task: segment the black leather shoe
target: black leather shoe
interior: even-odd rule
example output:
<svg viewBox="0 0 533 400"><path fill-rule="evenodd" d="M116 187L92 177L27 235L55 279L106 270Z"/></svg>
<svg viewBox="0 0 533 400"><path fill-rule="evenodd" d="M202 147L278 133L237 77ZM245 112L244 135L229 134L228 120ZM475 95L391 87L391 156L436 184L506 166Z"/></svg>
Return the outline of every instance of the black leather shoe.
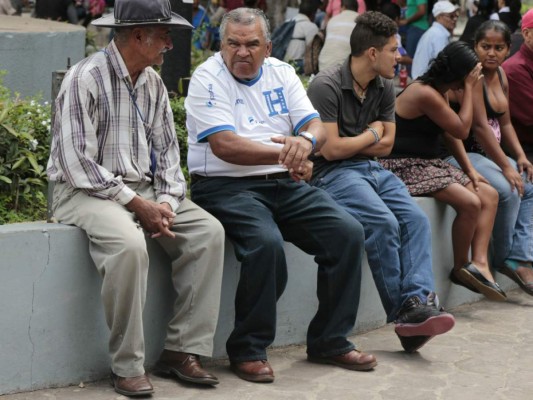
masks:
<svg viewBox="0 0 533 400"><path fill-rule="evenodd" d="M462 281L458 278L454 272L453 268L449 276L450 281L455 284L458 285L462 286L473 292L477 293L481 292L478 290L472 285L467 281Z"/></svg>
<svg viewBox="0 0 533 400"><path fill-rule="evenodd" d="M452 329L455 323L454 317L438 306L438 299L436 293L429 293L425 302L421 301L418 296L414 296L406 300L399 311L395 323L395 331L397 335L406 337L419 336L433 336L445 333Z"/></svg>
<svg viewBox="0 0 533 400"><path fill-rule="evenodd" d="M499 301L505 301L507 297L504 291L501 289L497 283L487 280L475 266L473 263L469 262L460 269L457 275L458 279L464 282L467 282L490 300Z"/></svg>

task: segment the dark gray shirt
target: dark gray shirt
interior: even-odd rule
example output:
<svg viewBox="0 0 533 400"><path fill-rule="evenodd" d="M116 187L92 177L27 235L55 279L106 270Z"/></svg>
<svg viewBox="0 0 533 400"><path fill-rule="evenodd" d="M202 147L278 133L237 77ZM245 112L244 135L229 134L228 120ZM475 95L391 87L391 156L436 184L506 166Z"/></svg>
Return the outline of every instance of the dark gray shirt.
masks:
<svg viewBox="0 0 533 400"><path fill-rule="evenodd" d="M334 122L338 124L339 136L344 137L353 137L364 131L368 124L374 121L395 122L395 88L392 80L377 77L368 84L365 101L361 103L354 90L352 76L350 68L350 57L344 63L319 73L311 83L308 89L308 95L313 105L318 111L323 122ZM312 159L315 164L313 178L323 176L341 161L328 161L322 157L316 157ZM349 158L354 160L369 159L369 157L358 155Z"/></svg>

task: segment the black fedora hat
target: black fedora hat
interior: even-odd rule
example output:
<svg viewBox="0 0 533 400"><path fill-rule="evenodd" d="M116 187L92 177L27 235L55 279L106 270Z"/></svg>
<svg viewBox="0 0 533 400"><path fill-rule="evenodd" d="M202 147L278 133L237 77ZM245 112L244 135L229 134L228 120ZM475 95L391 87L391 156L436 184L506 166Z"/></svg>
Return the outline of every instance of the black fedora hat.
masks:
<svg viewBox="0 0 533 400"><path fill-rule="evenodd" d="M115 0L114 14L108 14L91 22L94 26L119 28L117 27L126 27L144 25L164 25L176 29L191 29L192 25L184 18L177 14L171 11L170 0Z"/></svg>

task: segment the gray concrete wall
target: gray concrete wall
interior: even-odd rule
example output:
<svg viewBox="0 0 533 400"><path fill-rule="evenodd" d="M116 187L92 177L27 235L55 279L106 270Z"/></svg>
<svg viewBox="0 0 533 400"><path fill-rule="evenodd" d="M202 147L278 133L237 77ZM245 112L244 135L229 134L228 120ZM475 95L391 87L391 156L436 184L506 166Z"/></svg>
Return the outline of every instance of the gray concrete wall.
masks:
<svg viewBox="0 0 533 400"><path fill-rule="evenodd" d="M66 69L69 56L72 65L82 59L85 54L85 28L75 25L25 17L0 16L0 70L7 70L8 74L4 78L4 85L14 92L18 92L24 97L33 96L41 92L43 101L51 101L51 80L53 71Z"/></svg>
<svg viewBox="0 0 533 400"><path fill-rule="evenodd" d="M0 394L73 384L105 377L109 372L109 358L107 352L108 333L99 296L101 281L88 254L88 240L79 228L58 224L29 223L0 226ZM289 271L288 287L278 303L277 335L274 346L304 343L307 326L316 309L316 266L311 256L307 255L288 243L286 249ZM149 283L144 319L148 368L154 364L162 348L166 322L169 320L174 296L171 285L167 258L159 252L156 242L149 242L150 257ZM454 211L428 198L416 199L430 218L433 232L433 252L436 289L445 307L449 308L465 303L479 300L481 296L449 283L447 276L453 264L450 234ZM215 340L215 357L225 357L225 341L232 328L234 311L233 302L239 270L231 245L226 243L221 310ZM385 316L367 264L364 265L362 283L362 293L355 333L385 325ZM498 274L498 279L504 289L517 286L508 279Z"/></svg>

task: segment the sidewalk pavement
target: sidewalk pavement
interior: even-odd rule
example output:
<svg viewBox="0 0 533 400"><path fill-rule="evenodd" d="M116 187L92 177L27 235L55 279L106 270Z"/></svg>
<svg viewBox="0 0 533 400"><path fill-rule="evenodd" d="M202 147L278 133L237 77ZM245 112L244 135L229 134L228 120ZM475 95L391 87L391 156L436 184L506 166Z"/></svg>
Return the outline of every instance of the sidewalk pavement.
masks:
<svg viewBox="0 0 533 400"><path fill-rule="evenodd" d="M154 376L152 378L156 393L150 398L156 400L195 399L220 400L289 400L328 400L332 399L397 400L529 400L533 399L533 346L529 345L533 340L533 298L517 289L509 293L509 300L503 303L486 301L461 306L451 310L456 319L456 325L450 333L435 338L415 354L404 353L391 325L352 337L353 341L364 351L375 354L378 359L378 366L372 372L353 372L336 367L307 363L304 345L269 350L269 360L276 374L276 381L271 384L254 384L239 379L230 372L227 361L218 361L207 364L210 371L217 375L221 382L216 388L201 388ZM127 398L114 392L108 381L82 383L78 386L1 396L1 400L123 400Z"/></svg>

